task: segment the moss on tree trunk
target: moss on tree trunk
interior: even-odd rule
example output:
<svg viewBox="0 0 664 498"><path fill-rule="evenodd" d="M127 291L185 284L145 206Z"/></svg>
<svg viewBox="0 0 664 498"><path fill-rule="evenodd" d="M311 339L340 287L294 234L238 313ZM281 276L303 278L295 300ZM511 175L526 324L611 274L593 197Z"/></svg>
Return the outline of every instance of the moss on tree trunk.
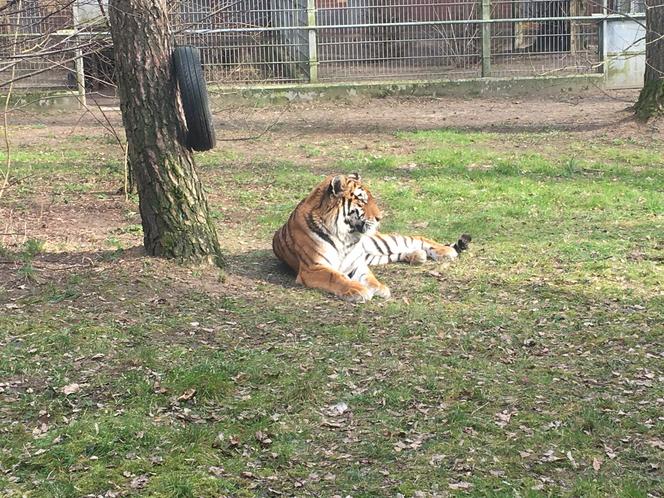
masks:
<svg viewBox="0 0 664 498"><path fill-rule="evenodd" d="M137 186L144 236L144 245L148 254L186 261L222 264L222 258L215 228L210 217L207 199L195 169L192 153L184 145L183 117L176 101L176 87L171 56L172 51L165 0L111 0L109 10L118 76L118 87L123 120L128 142L128 157Z"/></svg>
<svg viewBox="0 0 664 498"><path fill-rule="evenodd" d="M646 120L652 117L664 114L664 0L646 0L646 67L644 77L644 85L635 107L636 114L639 119Z"/></svg>

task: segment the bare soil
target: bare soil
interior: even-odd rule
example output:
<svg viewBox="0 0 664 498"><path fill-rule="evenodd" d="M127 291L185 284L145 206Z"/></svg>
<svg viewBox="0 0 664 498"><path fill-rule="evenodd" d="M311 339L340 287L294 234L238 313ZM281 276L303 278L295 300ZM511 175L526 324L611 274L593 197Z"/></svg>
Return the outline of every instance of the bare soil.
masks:
<svg viewBox="0 0 664 498"><path fill-rule="evenodd" d="M638 91L628 90L605 92L599 90L594 94L579 96L567 96L538 98L533 96L516 99L479 98L463 100L456 98L390 98L351 102L326 102L294 103L287 106L254 107L234 105L221 109L214 109L215 123L221 148L225 141L233 142L232 148L255 150L254 143L244 148L240 143L259 136L279 140L300 140L308 142L332 138L342 138L353 143L380 138L393 132L445 128L513 133L554 130L606 135L612 137L627 137L647 135L663 136L662 121L645 124L634 121L631 108L638 98ZM11 116L9 124L28 126L30 133L17 133L13 138L17 144L37 143L48 138L58 140L62 137L82 133L106 133L110 126L121 130L120 109L116 106L90 107L90 112L76 111L25 112ZM40 130L31 127L36 124L44 125Z"/></svg>

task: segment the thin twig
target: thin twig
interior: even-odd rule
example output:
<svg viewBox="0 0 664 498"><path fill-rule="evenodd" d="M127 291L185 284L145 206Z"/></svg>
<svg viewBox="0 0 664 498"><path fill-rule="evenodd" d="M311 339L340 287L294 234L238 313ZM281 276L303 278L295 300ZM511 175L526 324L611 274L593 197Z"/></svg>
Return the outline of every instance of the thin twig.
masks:
<svg viewBox="0 0 664 498"><path fill-rule="evenodd" d="M9 104L13 88L13 83L10 83L8 91L5 100L3 120L4 120L4 138L6 150L6 166L2 186L0 186L0 199L1 199L9 182L9 176L11 168L11 148L9 140L8 121L8 112ZM18 34L18 26L20 19L21 0L19 0L18 5L19 13L16 20L17 26L14 35L14 55L16 54ZM13 80L15 76L16 66L13 66L11 79Z"/></svg>

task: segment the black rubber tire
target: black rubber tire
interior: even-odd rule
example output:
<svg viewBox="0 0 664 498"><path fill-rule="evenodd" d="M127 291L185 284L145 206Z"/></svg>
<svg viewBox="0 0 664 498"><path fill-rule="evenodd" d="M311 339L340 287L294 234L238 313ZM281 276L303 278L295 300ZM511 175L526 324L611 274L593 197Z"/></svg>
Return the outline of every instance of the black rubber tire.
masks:
<svg viewBox="0 0 664 498"><path fill-rule="evenodd" d="M188 130L186 146L196 151L205 151L214 148L216 141L215 133L212 122L211 112L209 106L207 88L200 60L199 49L189 46L181 46L174 50L173 56L175 71Z"/></svg>

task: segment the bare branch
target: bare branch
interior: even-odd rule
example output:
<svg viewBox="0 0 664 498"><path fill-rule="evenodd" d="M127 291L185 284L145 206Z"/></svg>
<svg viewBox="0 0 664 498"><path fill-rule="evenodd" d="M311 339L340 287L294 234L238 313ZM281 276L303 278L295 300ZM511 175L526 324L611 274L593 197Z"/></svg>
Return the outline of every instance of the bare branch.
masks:
<svg viewBox="0 0 664 498"><path fill-rule="evenodd" d="M13 87L13 82L9 87L5 100L3 120L4 120L4 137L6 152L6 159L5 170L2 184L0 187L0 199L2 198L9 181L9 176L11 168L11 148L9 140L8 119L8 109ZM12 78L14 78L16 66L12 67ZM15 32L15 41L18 37L18 29ZM20 14L17 14L17 25L20 18ZM21 4L21 0L18 0L19 11Z"/></svg>

